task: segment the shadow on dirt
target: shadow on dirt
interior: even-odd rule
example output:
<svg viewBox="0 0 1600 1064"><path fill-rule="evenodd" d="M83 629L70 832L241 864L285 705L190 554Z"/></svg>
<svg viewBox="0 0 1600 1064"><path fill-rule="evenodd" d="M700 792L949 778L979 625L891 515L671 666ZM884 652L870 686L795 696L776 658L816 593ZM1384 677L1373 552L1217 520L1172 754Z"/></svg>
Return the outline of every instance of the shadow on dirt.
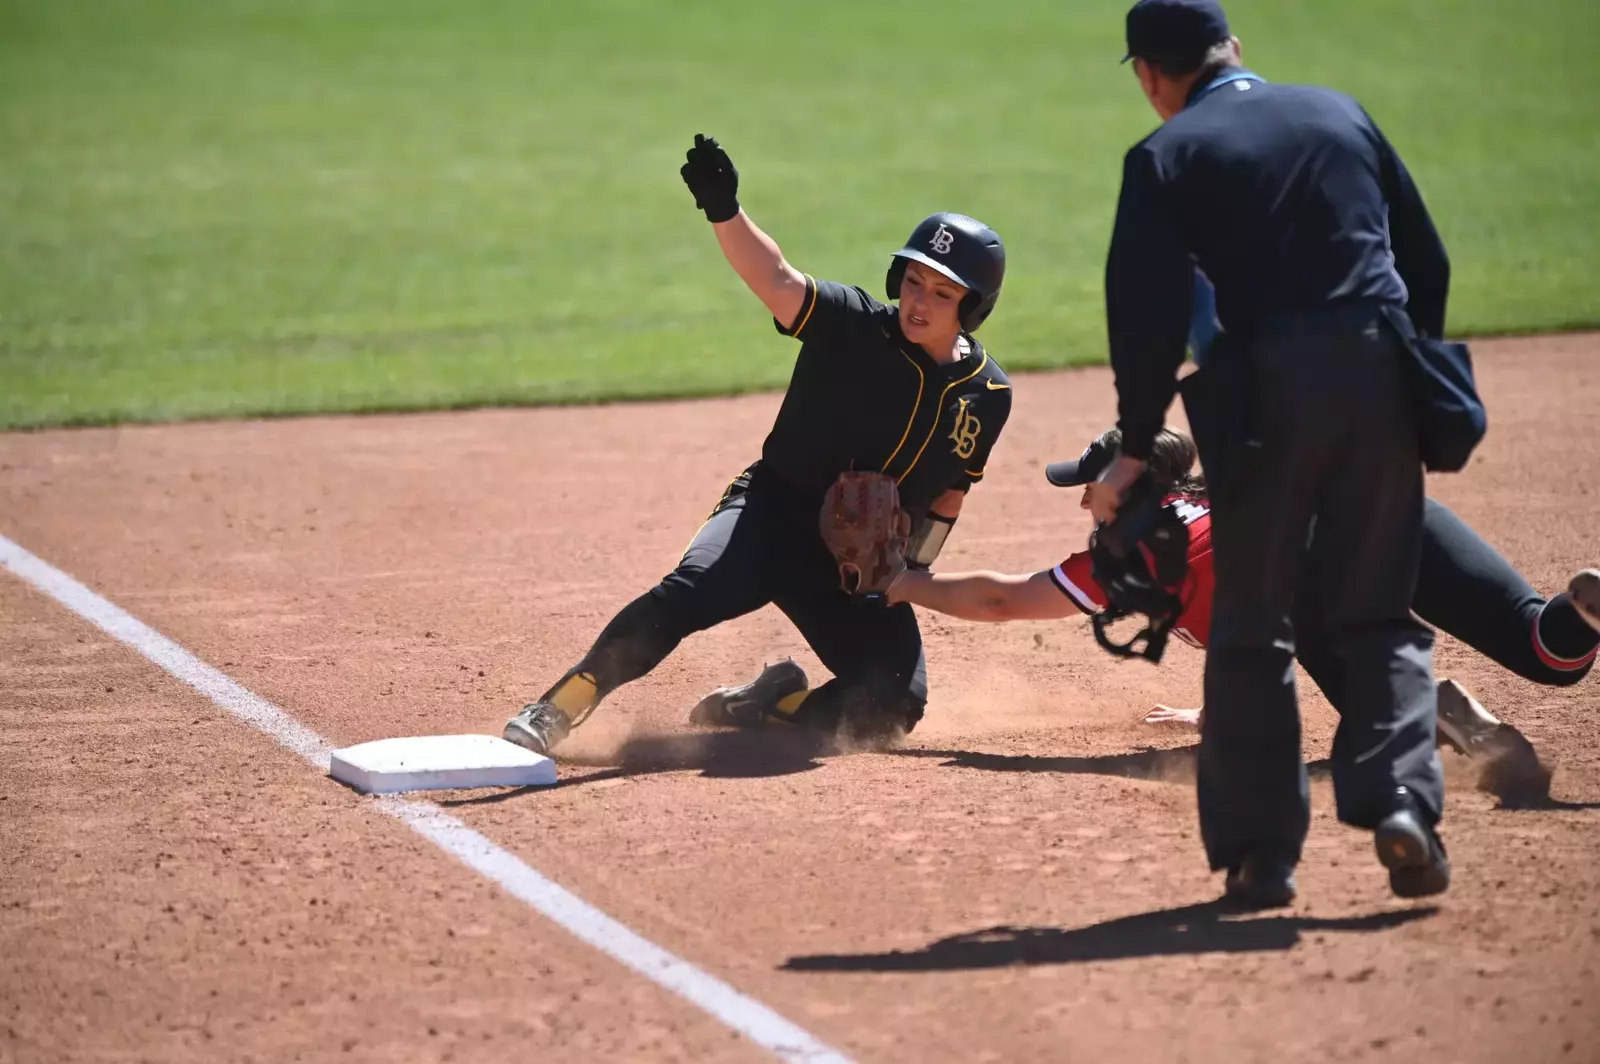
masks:
<svg viewBox="0 0 1600 1064"><path fill-rule="evenodd" d="M757 778L790 775L823 767L820 759L842 752L833 739L788 729L756 731L719 731L631 735L609 754L557 756L561 775L555 789L564 789L607 780L665 772L696 771L705 778ZM448 807L493 804L550 788L526 788L439 803Z"/></svg>
<svg viewBox="0 0 1600 1064"><path fill-rule="evenodd" d="M896 756L942 759L947 766L1005 772L1050 772L1099 775L1178 784L1194 784L1198 744L1181 747L1085 757L1014 755L943 749L892 749L886 752ZM1582 811L1600 809L1600 802L1568 802L1549 795L1551 772L1534 760L1532 770L1523 764L1503 761L1486 764L1477 782L1477 789L1498 799L1498 811ZM1331 760L1321 759L1307 763L1307 773L1313 781L1331 777Z"/></svg>
<svg viewBox="0 0 1600 1064"><path fill-rule="evenodd" d="M1541 796L1501 795L1497 810L1513 812L1534 811L1583 811L1600 809L1600 802L1571 802L1555 798L1546 794Z"/></svg>
<svg viewBox="0 0 1600 1064"><path fill-rule="evenodd" d="M959 750L908 748L887 751L894 756L943 759L946 766L1005 772L1045 772L1104 775L1135 779L1177 783L1194 782L1196 745L1170 749L1149 749L1129 753L1089 756L1046 756L1001 754Z"/></svg>
<svg viewBox="0 0 1600 1064"><path fill-rule="evenodd" d="M607 754L582 754L560 757L561 778L556 788L576 787L608 780L665 772L696 771L705 778L761 778L796 774L822 767L822 759L849 752L834 739L786 729L641 734L629 737ZM1004 772L1045 772L1100 775L1139 780L1193 785L1198 745L1180 747L1091 756L1047 756L989 753L963 750L891 747L880 751L892 756L941 760L946 766ZM1548 789L1528 791L1503 785L1479 787L1499 798L1501 810L1586 810L1600 808L1600 803L1573 803L1550 798ZM441 802L446 807L494 804L550 788L519 788L512 790ZM1311 779L1324 779L1331 773L1331 761L1320 759L1307 764Z"/></svg>
<svg viewBox="0 0 1600 1064"><path fill-rule="evenodd" d="M1168 749L1149 748L1135 752L1080 757L995 754L971 751L936 749L893 749L886 752L896 756L943 759L948 766L1007 772L1048 772L1102 775L1170 783L1191 783L1195 781L1198 744ZM1325 759L1307 764L1308 773L1315 779L1325 777L1331 770L1331 763Z"/></svg>
<svg viewBox="0 0 1600 1064"><path fill-rule="evenodd" d="M746 778L788 775L822 767L819 759L841 752L833 739L784 727L752 731L721 730L684 733L648 733L629 736L616 750L604 755L564 757L559 759L564 767L593 767L630 775L669 771L698 770L703 776L719 778ZM595 778L589 775L576 783Z"/></svg>
<svg viewBox="0 0 1600 1064"><path fill-rule="evenodd" d="M865 971L884 972L951 971L1001 967L1064 964L1142 957L1225 952L1285 951L1295 946L1304 932L1368 933L1388 930L1434 915L1439 909L1428 907L1379 912L1356 917L1324 918L1291 915L1257 916L1245 915L1217 901L1127 916L1076 929L1001 926L940 939L918 951L798 956L790 958L781 968L791 971Z"/></svg>
<svg viewBox="0 0 1600 1064"><path fill-rule="evenodd" d="M1541 759L1534 747L1514 729L1502 727L1502 733L1509 733L1512 741L1502 743L1494 757L1484 759L1476 784L1478 790L1491 795L1499 800L1498 809L1504 811L1578 811L1600 809L1600 802L1570 802L1555 798L1550 793L1555 770Z"/></svg>

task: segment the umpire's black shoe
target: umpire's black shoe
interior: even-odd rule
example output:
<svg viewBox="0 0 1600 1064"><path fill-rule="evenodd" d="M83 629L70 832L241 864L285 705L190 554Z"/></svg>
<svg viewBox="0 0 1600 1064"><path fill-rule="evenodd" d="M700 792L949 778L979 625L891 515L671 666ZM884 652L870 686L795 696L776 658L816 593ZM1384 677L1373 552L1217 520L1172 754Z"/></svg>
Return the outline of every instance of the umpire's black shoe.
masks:
<svg viewBox="0 0 1600 1064"><path fill-rule="evenodd" d="M505 725L503 732L504 739L533 752L545 756L570 733L573 724L567 714L548 702L536 702L527 705Z"/></svg>
<svg viewBox="0 0 1600 1064"><path fill-rule="evenodd" d="M1380 862L1388 869L1391 889L1395 895L1404 898L1419 898L1443 893L1448 889L1451 877L1451 867L1443 844L1433 827L1427 824L1408 797L1406 803L1380 821L1375 831L1375 848Z"/></svg>
<svg viewBox="0 0 1600 1064"><path fill-rule="evenodd" d="M756 679L742 686L720 688L703 698L692 710L689 719L694 724L739 727L761 727L777 710L777 704L781 699L807 690L808 681L803 669L793 659L784 659L765 667Z"/></svg>
<svg viewBox="0 0 1600 1064"><path fill-rule="evenodd" d="M1294 863L1274 855L1264 854L1252 854L1244 859L1239 866L1228 871L1225 882L1225 901L1242 908L1259 909L1284 907L1292 904L1297 894L1294 872Z"/></svg>

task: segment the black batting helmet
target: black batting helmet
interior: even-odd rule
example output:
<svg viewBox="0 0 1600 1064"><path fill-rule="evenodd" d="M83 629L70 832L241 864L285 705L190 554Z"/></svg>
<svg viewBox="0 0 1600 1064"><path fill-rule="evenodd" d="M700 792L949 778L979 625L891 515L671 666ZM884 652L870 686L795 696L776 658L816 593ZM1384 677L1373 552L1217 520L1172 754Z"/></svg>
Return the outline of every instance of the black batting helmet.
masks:
<svg viewBox="0 0 1600 1064"><path fill-rule="evenodd" d="M1005 271L1005 250L999 235L981 222L961 214L942 212L928 217L917 226L901 250L894 253L887 275L886 292L891 301L899 298L907 260L915 260L969 289L957 311L962 328L971 333L990 315L998 299Z"/></svg>

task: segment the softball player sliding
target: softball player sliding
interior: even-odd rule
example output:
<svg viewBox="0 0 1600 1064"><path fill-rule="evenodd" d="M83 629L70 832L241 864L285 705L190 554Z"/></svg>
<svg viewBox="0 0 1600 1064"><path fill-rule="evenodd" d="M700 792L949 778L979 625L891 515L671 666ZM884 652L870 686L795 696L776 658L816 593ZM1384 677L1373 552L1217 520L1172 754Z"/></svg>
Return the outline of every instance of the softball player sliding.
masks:
<svg viewBox="0 0 1600 1064"><path fill-rule="evenodd" d="M1577 572L1566 591L1547 601L1494 549L1442 503L1425 500L1421 563L1412 609L1422 619L1521 676L1546 686L1569 686L1589 675L1600 647L1600 569ZM1055 567L1031 574L906 572L891 589L890 598L970 620L1051 619L1098 612L1107 605L1107 597L1094 578L1088 551L1071 555ZM1169 487L1169 503L1190 528L1189 570L1180 593L1184 606L1173 632L1189 644L1203 648L1209 636L1213 581L1209 510L1203 481L1190 474L1197 456L1192 441L1183 433L1164 428L1157 436L1151 458L1151 471ZM1440 684L1439 728L1443 741L1466 754L1477 753L1503 725L1452 680ZM1091 484L1117 449L1118 433L1112 429L1094 442L1077 461L1050 464L1045 473L1052 484L1065 487ZM1320 643L1312 637L1300 643L1299 660L1319 686L1330 674L1312 650ZM1201 710L1157 707L1147 721L1198 725ZM1313 630L1312 610L1304 608L1295 628Z"/></svg>
<svg viewBox="0 0 1600 1064"><path fill-rule="evenodd" d="M813 690L797 665L762 674L747 699L719 698L697 706L693 719L701 724L760 724L768 715L811 728L869 734L909 731L922 716L927 691L923 647L914 611L905 605L863 605L841 590L838 564L818 530L823 499L844 472L877 472L893 478L911 526L908 557L925 566L936 556L1010 414L1009 379L972 334L993 310L1000 293L1006 260L999 235L971 217L946 213L925 218L890 260L885 289L897 307L879 302L860 288L815 279L796 270L738 205L738 172L717 141L698 136L680 173L710 223L728 262L770 313L778 331L802 342L791 380L761 456L731 483L673 571L617 613L579 663L505 725L504 738L545 755L616 688L650 672L687 636L773 603L787 615L834 676Z"/></svg>

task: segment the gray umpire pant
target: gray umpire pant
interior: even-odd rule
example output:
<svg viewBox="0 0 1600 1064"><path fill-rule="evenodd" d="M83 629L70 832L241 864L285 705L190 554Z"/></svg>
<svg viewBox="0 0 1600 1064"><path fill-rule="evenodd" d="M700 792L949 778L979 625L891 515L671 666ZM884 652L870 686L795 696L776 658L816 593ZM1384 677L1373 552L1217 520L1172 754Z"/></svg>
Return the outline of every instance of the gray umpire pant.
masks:
<svg viewBox="0 0 1600 1064"><path fill-rule="evenodd" d="M1433 634L1410 614L1420 551L1424 484L1401 344L1372 309L1350 307L1274 322L1252 341L1227 353L1248 362L1256 432L1232 476L1211 497L1216 590L1204 680L1205 712L1198 762L1198 796L1202 835L1212 869L1235 868L1250 853L1270 853L1297 862L1309 824L1309 798L1294 677L1295 615L1317 617L1314 653L1341 716L1331 759L1339 819L1369 829L1396 807L1401 786L1410 791L1422 815L1436 822L1442 810L1443 778L1435 744L1436 701L1431 667Z"/></svg>

